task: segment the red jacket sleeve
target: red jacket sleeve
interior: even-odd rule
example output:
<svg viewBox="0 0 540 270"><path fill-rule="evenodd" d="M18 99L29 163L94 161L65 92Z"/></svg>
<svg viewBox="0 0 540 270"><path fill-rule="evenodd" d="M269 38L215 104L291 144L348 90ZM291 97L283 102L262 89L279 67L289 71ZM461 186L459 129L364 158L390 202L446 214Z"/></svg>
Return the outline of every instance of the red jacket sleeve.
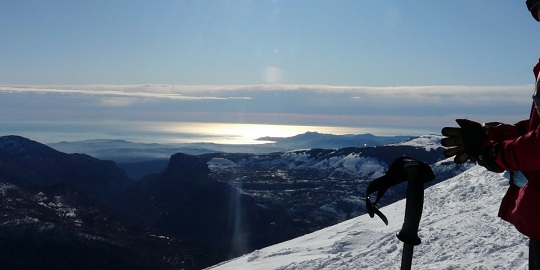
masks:
<svg viewBox="0 0 540 270"><path fill-rule="evenodd" d="M517 128L519 135L523 135L527 132L529 125L529 119L525 119L525 120L520 121L515 124L515 125Z"/></svg>
<svg viewBox="0 0 540 270"><path fill-rule="evenodd" d="M519 170L523 172L540 169L540 125L534 130L530 131L523 135L514 139L503 142L497 156L497 163L506 170L511 171L515 171Z"/></svg>

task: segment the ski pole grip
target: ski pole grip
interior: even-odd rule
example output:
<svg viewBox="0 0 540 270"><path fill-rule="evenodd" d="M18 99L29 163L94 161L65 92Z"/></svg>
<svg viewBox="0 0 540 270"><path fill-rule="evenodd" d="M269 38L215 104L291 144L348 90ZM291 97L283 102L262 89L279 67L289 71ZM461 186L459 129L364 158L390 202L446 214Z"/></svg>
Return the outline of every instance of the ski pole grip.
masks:
<svg viewBox="0 0 540 270"><path fill-rule="evenodd" d="M421 218L424 199L424 181L420 164L416 163L409 164L405 165L404 169L408 179L408 184L406 194L406 202L404 223L400 231L397 235L398 239L407 244L414 245L418 245L422 242L418 236L418 229Z"/></svg>

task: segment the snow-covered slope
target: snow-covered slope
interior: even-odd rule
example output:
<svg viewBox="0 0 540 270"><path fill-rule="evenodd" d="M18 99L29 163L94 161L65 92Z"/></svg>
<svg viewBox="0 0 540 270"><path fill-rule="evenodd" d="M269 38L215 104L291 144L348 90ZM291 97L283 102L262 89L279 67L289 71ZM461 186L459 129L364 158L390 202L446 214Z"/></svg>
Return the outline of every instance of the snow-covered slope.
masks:
<svg viewBox="0 0 540 270"><path fill-rule="evenodd" d="M420 147L424 148L427 150L436 149L440 147L442 147L440 142L443 137L444 136L438 135L421 135L423 136L416 137L399 143L389 144L390 145L396 145L394 146L402 145Z"/></svg>
<svg viewBox="0 0 540 270"><path fill-rule="evenodd" d="M487 171L476 165L458 176L426 189L424 209L419 233L422 243L414 249L413 269L527 269L527 240L510 225L496 217L499 203L507 187L507 180L501 176ZM262 249L213 267L210 269L296 269L300 270L318 269L399 269L403 244L394 236L402 227L405 205L404 200L380 209L389 218L389 227L376 217L371 219L367 214L339 224L292 240Z"/></svg>

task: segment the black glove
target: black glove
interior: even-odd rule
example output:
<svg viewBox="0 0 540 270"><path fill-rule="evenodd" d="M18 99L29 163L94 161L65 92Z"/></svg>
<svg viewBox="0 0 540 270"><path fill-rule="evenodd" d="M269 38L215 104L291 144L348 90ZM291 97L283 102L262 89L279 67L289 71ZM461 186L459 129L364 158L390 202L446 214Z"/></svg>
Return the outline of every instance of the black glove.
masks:
<svg viewBox="0 0 540 270"><path fill-rule="evenodd" d="M495 147L485 147L484 142L487 137L483 126L479 123L465 119L456 119L456 121L460 127L446 127L442 129L442 135L447 137L441 140L441 144L446 147L452 147L443 152L446 158L455 156L454 162L458 164L464 163L468 160L475 161L480 165L491 171L498 172L502 170L495 161L497 152Z"/></svg>
<svg viewBox="0 0 540 270"><path fill-rule="evenodd" d="M478 158L478 164L484 167L488 170L494 172L502 172L505 170L500 167L496 161L498 150L500 148L498 144L495 145L491 147L486 147L482 148L482 151Z"/></svg>
<svg viewBox="0 0 540 270"><path fill-rule="evenodd" d="M454 162L458 164L463 163L470 159L472 161L477 161L482 150L482 146L486 137L485 131L480 123L465 119L456 119L456 121L460 127L444 127L442 130L442 135L447 137L441 140L441 144L446 147L452 147L444 151L444 156L448 158L449 157L455 156Z"/></svg>

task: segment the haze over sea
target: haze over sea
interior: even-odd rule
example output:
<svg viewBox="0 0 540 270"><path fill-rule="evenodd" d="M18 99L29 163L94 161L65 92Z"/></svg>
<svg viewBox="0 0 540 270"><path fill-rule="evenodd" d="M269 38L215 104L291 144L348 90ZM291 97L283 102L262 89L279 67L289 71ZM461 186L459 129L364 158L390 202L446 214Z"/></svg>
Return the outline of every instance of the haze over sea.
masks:
<svg viewBox="0 0 540 270"><path fill-rule="evenodd" d="M307 132L315 132L338 135L371 133L380 136L409 135L419 135L428 134L430 131L384 128L341 127L337 126L305 126L261 124L215 123L173 122L118 122L97 121L92 123L69 123L63 122L53 123L16 123L12 122L3 125L14 134L24 136L45 143L53 143L63 141L76 141L98 139L117 139L143 143L198 143L237 144L259 144L268 143L270 141L256 140L263 137L289 137Z"/></svg>

